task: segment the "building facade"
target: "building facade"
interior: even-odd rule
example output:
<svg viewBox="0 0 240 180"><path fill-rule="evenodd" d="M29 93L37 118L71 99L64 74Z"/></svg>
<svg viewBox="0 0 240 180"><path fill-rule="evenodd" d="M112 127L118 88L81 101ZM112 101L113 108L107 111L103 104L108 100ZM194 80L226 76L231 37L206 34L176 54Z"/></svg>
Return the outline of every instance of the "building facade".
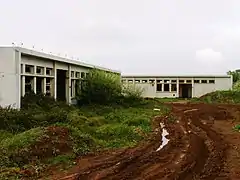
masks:
<svg viewBox="0 0 240 180"><path fill-rule="evenodd" d="M143 90L143 96L151 98L186 98L199 97L203 95L214 91L221 90L228 90L232 89L232 76L228 75L224 75L222 76L122 76L122 82L127 86L135 86Z"/></svg>
<svg viewBox="0 0 240 180"><path fill-rule="evenodd" d="M0 47L0 107L12 106L14 108L20 108L21 101L21 97L25 95L25 93L32 91L36 93L43 93L47 95L52 96L56 99L64 100L68 103L71 103L71 99L75 97L76 91L76 81L87 76L89 70L94 68L110 72L116 73L120 75L120 72L96 66L83 63L78 61L74 61L69 59L56 56L32 50L20 47Z"/></svg>

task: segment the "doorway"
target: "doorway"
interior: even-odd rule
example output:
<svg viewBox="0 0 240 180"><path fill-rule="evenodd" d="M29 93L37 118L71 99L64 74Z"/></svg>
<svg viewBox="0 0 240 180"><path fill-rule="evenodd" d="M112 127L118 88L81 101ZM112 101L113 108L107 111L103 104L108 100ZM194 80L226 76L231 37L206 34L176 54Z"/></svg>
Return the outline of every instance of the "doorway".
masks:
<svg viewBox="0 0 240 180"><path fill-rule="evenodd" d="M179 97L182 98L192 98L192 84L179 84Z"/></svg>
<svg viewBox="0 0 240 180"><path fill-rule="evenodd" d="M57 100L64 101L66 101L66 74L67 72L68 71L64 70L57 69Z"/></svg>

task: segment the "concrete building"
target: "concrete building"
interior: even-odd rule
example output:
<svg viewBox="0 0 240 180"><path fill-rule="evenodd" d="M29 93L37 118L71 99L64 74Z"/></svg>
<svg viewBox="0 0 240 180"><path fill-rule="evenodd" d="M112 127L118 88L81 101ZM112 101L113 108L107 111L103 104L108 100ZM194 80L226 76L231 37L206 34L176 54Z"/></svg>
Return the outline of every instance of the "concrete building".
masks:
<svg viewBox="0 0 240 180"><path fill-rule="evenodd" d="M122 76L122 82L126 85L133 85L143 90L143 97L156 98L185 98L199 97L208 93L219 90L228 90L232 89L232 76L228 75L216 76L209 75L211 76L204 75L206 76Z"/></svg>
<svg viewBox="0 0 240 180"><path fill-rule="evenodd" d="M116 73L120 75L120 72L96 66L83 63L78 61L74 61L69 59L56 56L20 47L0 47L0 106L2 107L11 106L15 108L20 108L21 97L25 95L26 92L33 91L36 93L40 93L41 92L47 95L52 96L57 99L65 100L66 102L71 103L71 99L75 97L76 89L76 80L80 79L85 77L90 69L97 68L108 72L112 72Z"/></svg>

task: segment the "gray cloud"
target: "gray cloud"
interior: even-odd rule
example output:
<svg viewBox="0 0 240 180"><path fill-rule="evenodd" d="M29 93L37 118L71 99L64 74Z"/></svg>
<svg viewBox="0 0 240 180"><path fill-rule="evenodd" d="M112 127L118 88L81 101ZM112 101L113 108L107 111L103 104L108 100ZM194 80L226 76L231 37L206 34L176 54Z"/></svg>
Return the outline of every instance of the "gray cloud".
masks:
<svg viewBox="0 0 240 180"><path fill-rule="evenodd" d="M239 68L240 64L239 58L240 52L238 48L240 44L240 28L239 23L240 13L238 9L240 1L236 0L203 0L199 1L185 0L133 0L129 1L93 0L86 1L68 0L34 1L27 0L17 1L13 0L5 1L2 0L0 8L1 15L0 20L0 37L3 44L11 44L13 41L18 43L23 42L27 48L33 45L38 49L42 48L46 51L50 51L80 58L82 61L121 70L125 74L206 74L224 73L229 69Z"/></svg>

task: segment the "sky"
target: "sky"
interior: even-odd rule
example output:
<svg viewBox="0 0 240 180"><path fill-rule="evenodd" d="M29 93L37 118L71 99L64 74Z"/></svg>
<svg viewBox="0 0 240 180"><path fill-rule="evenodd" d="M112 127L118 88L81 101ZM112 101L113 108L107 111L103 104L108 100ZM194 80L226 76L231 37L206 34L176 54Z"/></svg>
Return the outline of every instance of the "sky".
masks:
<svg viewBox="0 0 240 180"><path fill-rule="evenodd" d="M232 70L240 68L240 0L67 0L43 0L39 1L27 0L0 0L0 45L10 45L14 42L17 46L23 43L23 47L39 50L43 49L46 53L52 52L54 54L80 60L86 63L94 64L121 71L125 75L169 75L212 74L226 74L227 70Z"/></svg>

